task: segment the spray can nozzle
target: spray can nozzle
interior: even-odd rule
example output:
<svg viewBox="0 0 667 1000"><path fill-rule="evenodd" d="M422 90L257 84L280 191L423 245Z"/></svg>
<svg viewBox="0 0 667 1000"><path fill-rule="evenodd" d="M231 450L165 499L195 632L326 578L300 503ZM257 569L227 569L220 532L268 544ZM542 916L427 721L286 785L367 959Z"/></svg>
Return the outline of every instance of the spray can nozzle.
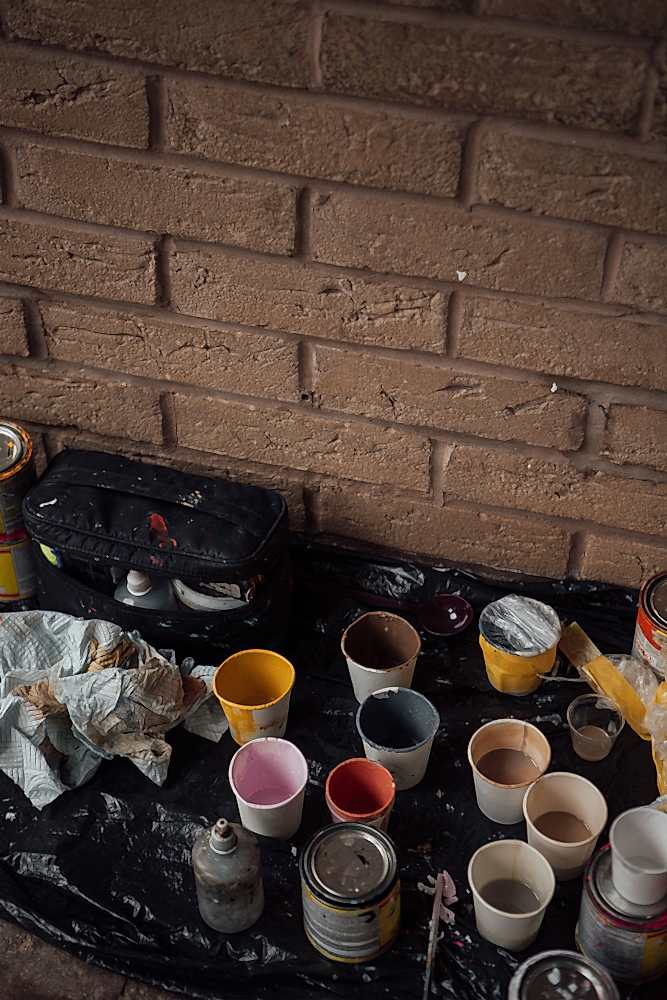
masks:
<svg viewBox="0 0 667 1000"><path fill-rule="evenodd" d="M210 842L210 846L213 851L218 854L228 854L235 850L237 843L237 837L231 824L225 818L219 818L211 831Z"/></svg>

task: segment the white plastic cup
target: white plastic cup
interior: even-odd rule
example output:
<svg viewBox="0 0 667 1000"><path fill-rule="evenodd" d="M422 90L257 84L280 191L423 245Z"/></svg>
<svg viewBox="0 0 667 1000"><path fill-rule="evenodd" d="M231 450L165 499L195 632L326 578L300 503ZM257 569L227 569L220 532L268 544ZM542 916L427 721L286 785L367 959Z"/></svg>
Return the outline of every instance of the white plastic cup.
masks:
<svg viewBox="0 0 667 1000"><path fill-rule="evenodd" d="M610 831L612 866L612 880L617 891L630 902L641 905L652 905L667 897L667 814L653 808L644 806L628 810L617 817L612 824Z"/></svg>
<svg viewBox="0 0 667 1000"><path fill-rule="evenodd" d="M301 822L305 790L308 778L308 765L302 753L293 743L280 738L266 737L256 739L243 745L234 755L229 766L229 782L236 798L242 824L247 829L257 834L280 839L287 839L295 834Z"/></svg>
<svg viewBox="0 0 667 1000"><path fill-rule="evenodd" d="M391 686L411 688L416 663L421 647L421 641L418 633L409 623L399 616L386 612L369 612L356 619L343 633L341 640L341 648L346 660L355 696L360 703L373 692Z"/></svg>
<svg viewBox="0 0 667 1000"><path fill-rule="evenodd" d="M525 794L523 809L526 822L528 843L539 851L550 863L558 880L563 881L574 879L582 873L595 848L597 840L606 823L608 813L606 799L594 784L580 775L566 772L552 772L541 777L532 784ZM544 813L563 812L573 814L589 828L591 834L581 841L573 842L560 841L541 833L534 824Z"/></svg>
<svg viewBox="0 0 667 1000"><path fill-rule="evenodd" d="M438 712L425 696L410 689L398 687L388 687L375 692L367 697L357 710L356 721L357 729L362 740L366 757L383 765L393 776L397 790L405 790L418 784L424 776L428 763L433 742L440 723Z"/></svg>
<svg viewBox="0 0 667 1000"><path fill-rule="evenodd" d="M548 740L536 726L521 720L507 718L492 721L479 728L470 739L468 746L468 759L472 770L477 803L480 810L486 817L500 824L508 825L521 822L523 818L523 800L527 789L534 780L548 769L551 758L551 748ZM531 776L528 780L511 784L504 784L491 779L482 773L477 766L482 757L492 750L511 749L522 751L531 757L537 767L537 773Z"/></svg>
<svg viewBox="0 0 667 1000"><path fill-rule="evenodd" d="M520 951L531 945L537 936L547 908L555 892L555 878L550 864L537 850L520 840L499 840L484 845L473 854L468 867L468 879L472 892L477 929L481 936L496 945L511 951ZM484 899L484 889L492 882L505 879L519 881L528 886L538 899L539 905L535 910L524 913L509 913L497 908Z"/></svg>

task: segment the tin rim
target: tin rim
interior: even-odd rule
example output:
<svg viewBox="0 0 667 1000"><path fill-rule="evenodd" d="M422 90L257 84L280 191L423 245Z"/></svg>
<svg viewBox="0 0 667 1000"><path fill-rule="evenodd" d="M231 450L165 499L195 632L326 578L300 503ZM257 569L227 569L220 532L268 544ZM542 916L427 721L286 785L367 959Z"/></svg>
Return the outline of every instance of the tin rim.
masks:
<svg viewBox="0 0 667 1000"><path fill-rule="evenodd" d="M303 883L312 892L325 901L343 907L359 908L371 905L388 894L398 877L398 867L395 849L392 841L384 831L360 822L332 823L317 832L311 839L301 855L299 865ZM358 897L352 897L337 893L325 885L318 877L313 864L315 853L326 840L333 835L341 836L351 832L363 833L368 839L375 842L385 854L387 861L386 869L380 882L365 894Z"/></svg>
<svg viewBox="0 0 667 1000"><path fill-rule="evenodd" d="M578 952L558 949L542 952L528 959L521 964L512 977L508 990L508 1000L523 1000L522 988L526 986L526 978L536 967L551 959L553 963L552 968L556 966L558 960L567 960L567 964L583 966L588 967L595 974L597 982L589 980L594 987L602 986L604 991L603 995L596 989L598 1000L618 1000L619 994L617 987L608 971L597 962Z"/></svg>
<svg viewBox="0 0 667 1000"><path fill-rule="evenodd" d="M646 613L654 622L667 629L667 616L661 613L655 606L655 594L657 590L661 585L667 588L667 573L662 572L657 574L648 580L642 592L640 603Z"/></svg>
<svg viewBox="0 0 667 1000"><path fill-rule="evenodd" d="M0 481L11 479L24 469L31 462L33 451L32 439L26 430L22 426L11 421L2 421L0 424L0 433L5 432L8 436L16 440L21 449L20 453L10 466L0 467Z"/></svg>

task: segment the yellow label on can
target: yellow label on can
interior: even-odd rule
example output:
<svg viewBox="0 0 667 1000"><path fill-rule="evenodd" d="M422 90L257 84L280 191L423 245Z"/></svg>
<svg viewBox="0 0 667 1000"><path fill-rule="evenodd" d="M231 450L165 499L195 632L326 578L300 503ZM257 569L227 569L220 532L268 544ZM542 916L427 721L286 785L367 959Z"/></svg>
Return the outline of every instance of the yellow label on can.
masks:
<svg viewBox="0 0 667 1000"><path fill-rule="evenodd" d="M35 591L35 578L30 541L26 538L17 542L0 544L0 601L20 600L32 596Z"/></svg>
<svg viewBox="0 0 667 1000"><path fill-rule="evenodd" d="M386 897L378 903L368 907L345 909L328 904L317 898L311 891L307 885L303 886L304 911L306 936L315 949L330 960L351 964L372 960L389 946L397 936L400 925L400 881L397 881ZM315 927L309 933L307 913L311 910L327 911L333 920L332 929L337 922L348 923L353 921L368 929L370 915L377 918L375 935L367 940L368 949L354 956L335 953L327 949L317 937Z"/></svg>

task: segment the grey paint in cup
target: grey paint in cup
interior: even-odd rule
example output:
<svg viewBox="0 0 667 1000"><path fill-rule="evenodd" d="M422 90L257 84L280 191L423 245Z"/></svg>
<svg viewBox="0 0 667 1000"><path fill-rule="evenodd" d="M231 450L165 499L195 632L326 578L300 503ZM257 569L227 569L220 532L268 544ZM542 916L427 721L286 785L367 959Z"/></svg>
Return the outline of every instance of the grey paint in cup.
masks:
<svg viewBox="0 0 667 1000"><path fill-rule="evenodd" d="M425 696L411 689L398 687L388 687L375 692L367 697L358 709L356 719L357 730L362 739L367 758L383 764L392 774L398 790L414 787L424 777L433 741L440 723L438 712Z"/></svg>

